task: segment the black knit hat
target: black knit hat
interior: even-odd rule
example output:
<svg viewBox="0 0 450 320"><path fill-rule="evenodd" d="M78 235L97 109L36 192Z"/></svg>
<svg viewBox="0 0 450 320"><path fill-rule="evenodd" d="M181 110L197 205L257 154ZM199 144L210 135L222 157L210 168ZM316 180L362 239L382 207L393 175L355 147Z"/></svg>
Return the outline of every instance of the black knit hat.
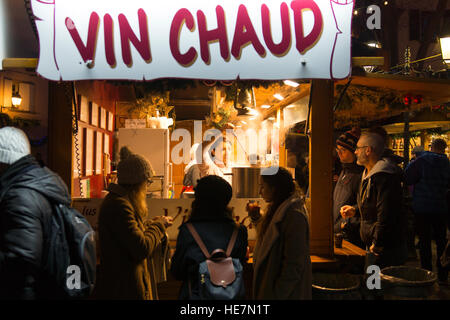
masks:
<svg viewBox="0 0 450 320"><path fill-rule="evenodd" d="M227 181L220 177L215 175L210 175L204 177L200 179L194 189L195 193L195 199L204 202L214 204L220 207L226 207L230 201L232 197L232 187Z"/></svg>
<svg viewBox="0 0 450 320"><path fill-rule="evenodd" d="M357 143L359 139L361 134L361 130L358 128L352 128L351 130L346 132L339 136L339 137L336 142L336 144L351 151L351 152L355 152Z"/></svg>

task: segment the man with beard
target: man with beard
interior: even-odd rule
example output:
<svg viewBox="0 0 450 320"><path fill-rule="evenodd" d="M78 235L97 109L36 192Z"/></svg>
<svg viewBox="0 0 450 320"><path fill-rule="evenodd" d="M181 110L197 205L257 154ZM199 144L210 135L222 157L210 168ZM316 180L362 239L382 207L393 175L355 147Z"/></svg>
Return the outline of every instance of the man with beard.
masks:
<svg viewBox="0 0 450 320"><path fill-rule="evenodd" d="M384 150L384 142L380 135L373 133L362 134L357 144L355 153L357 157L357 164L365 167L357 198L357 206L346 205L341 208L340 213L344 219L354 217L358 210L361 216L360 236L368 251L376 257L372 264L376 264L381 268L388 266L401 265L406 261L407 255L405 225L406 227L405 214L402 199L401 177L392 162L382 157Z"/></svg>

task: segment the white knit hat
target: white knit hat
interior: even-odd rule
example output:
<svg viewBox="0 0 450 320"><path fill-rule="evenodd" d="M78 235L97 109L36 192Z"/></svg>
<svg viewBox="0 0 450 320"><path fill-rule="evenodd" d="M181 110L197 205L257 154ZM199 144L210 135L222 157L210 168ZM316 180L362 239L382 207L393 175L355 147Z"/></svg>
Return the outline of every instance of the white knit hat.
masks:
<svg viewBox="0 0 450 320"><path fill-rule="evenodd" d="M29 141L25 133L21 130L17 128L13 127L4 127L0 129L0 163L8 164L12 164L21 158L25 156L30 154L30 146Z"/></svg>

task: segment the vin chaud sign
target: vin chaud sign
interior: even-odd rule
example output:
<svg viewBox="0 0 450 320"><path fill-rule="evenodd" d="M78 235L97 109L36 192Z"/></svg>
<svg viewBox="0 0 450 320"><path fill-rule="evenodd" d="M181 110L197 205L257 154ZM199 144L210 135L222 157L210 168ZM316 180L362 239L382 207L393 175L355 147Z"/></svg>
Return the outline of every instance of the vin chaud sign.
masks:
<svg viewBox="0 0 450 320"><path fill-rule="evenodd" d="M123 79L132 80L150 80L160 78L181 78L222 80L247 79L279 80L296 78L341 79L349 76L351 69L351 22L354 3L350 0L297 0L291 1L269 0L182 0L149 1L141 0L32 0L32 9L35 16L39 36L40 52L37 73L50 80Z"/></svg>

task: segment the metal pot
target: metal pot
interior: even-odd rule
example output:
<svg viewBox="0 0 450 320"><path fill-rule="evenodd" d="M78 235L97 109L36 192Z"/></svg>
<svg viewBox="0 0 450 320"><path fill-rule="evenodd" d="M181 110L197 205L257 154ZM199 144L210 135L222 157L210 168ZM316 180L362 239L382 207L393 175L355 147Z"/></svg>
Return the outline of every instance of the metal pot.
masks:
<svg viewBox="0 0 450 320"><path fill-rule="evenodd" d="M257 167L232 167L232 179L233 197L238 198L259 198L259 183L261 168Z"/></svg>

